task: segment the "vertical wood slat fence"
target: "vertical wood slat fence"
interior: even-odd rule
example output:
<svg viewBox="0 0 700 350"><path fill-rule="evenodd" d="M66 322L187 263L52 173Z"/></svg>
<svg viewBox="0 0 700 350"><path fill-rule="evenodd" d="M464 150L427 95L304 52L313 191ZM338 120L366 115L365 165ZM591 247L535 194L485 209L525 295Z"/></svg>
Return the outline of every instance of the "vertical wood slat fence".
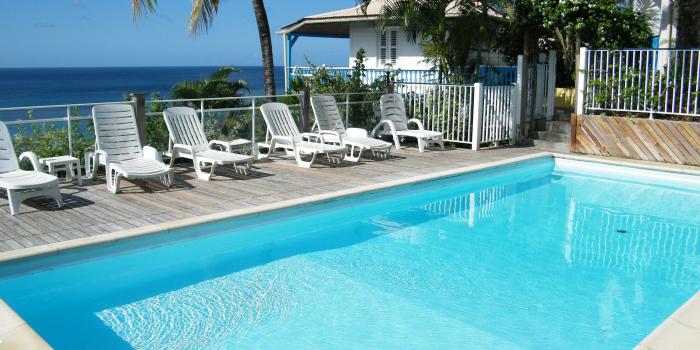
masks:
<svg viewBox="0 0 700 350"><path fill-rule="evenodd" d="M687 116L700 116L700 49L629 49L615 50L601 49L591 50L581 47L577 83L577 115L593 112L611 111L649 114L651 118L656 114Z"/></svg>

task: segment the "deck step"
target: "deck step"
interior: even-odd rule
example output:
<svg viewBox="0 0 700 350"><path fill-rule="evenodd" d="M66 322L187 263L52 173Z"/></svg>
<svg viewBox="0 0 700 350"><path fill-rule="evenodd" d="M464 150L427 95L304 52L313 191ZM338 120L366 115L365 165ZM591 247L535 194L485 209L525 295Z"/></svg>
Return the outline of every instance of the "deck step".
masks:
<svg viewBox="0 0 700 350"><path fill-rule="evenodd" d="M533 140L534 144L536 148L548 151L563 153L569 153L569 142L554 142L542 140Z"/></svg>
<svg viewBox="0 0 700 350"><path fill-rule="evenodd" d="M546 124L546 131L556 132L560 133L564 133L568 134L570 131L570 125L571 125L569 121L554 120L552 121L547 121Z"/></svg>
<svg viewBox="0 0 700 350"><path fill-rule="evenodd" d="M552 142L563 142L568 144L569 140L569 134L567 133L558 132L550 131L541 131L537 132L538 139L541 140Z"/></svg>

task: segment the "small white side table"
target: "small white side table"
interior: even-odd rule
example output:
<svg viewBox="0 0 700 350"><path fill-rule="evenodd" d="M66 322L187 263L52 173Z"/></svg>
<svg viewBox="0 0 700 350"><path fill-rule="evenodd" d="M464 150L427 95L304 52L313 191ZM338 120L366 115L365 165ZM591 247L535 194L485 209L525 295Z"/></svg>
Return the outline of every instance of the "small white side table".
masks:
<svg viewBox="0 0 700 350"><path fill-rule="evenodd" d="M258 151L256 146L252 141L245 139L235 139L231 141L222 141L214 140L210 141L210 145L217 145L223 149L221 150L231 153L238 151L243 154L257 155Z"/></svg>
<svg viewBox="0 0 700 350"><path fill-rule="evenodd" d="M43 166L48 167L48 173L55 176L57 171L65 171L67 181L72 181L73 177L77 176L78 185L82 187L82 181L80 161L78 158L70 156L57 156L59 157L43 158L39 159L39 163Z"/></svg>

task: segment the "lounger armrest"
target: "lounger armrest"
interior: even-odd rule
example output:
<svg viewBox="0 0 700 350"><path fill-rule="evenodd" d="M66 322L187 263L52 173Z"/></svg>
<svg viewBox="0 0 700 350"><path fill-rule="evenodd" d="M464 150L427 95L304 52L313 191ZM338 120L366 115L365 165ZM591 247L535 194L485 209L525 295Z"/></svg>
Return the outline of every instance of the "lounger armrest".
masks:
<svg viewBox="0 0 700 350"><path fill-rule="evenodd" d="M106 166L108 165L110 161L108 153L103 150L96 150L95 153L95 165L94 167L96 172L97 167L100 163L100 158L102 158L102 164Z"/></svg>
<svg viewBox="0 0 700 350"><path fill-rule="evenodd" d="M209 146L211 149L211 146L216 145L223 147L225 149L227 149L230 143L231 142L226 141L216 140L212 140L210 141L209 142Z"/></svg>
<svg viewBox="0 0 700 350"><path fill-rule="evenodd" d="M322 135L317 133L311 133L305 132L300 135L302 139L306 139L310 142L314 142L325 143L325 141ZM313 141L314 138L318 140L319 141Z"/></svg>
<svg viewBox="0 0 700 350"><path fill-rule="evenodd" d="M414 118L410 119L409 119L407 123L409 125L412 123L416 124L418 128L418 130L424 130L424 127L422 121L418 119Z"/></svg>
<svg viewBox="0 0 700 350"><path fill-rule="evenodd" d="M23 152L18 158L20 163L24 160L26 159L30 161L34 170L39 172L43 172L43 166L41 165L37 156L34 152L28 151L27 152Z"/></svg>
<svg viewBox="0 0 700 350"><path fill-rule="evenodd" d="M274 143L280 143L280 141L282 141L281 143L285 145L291 146L295 143L293 138L285 136L272 136L270 139L270 144Z"/></svg>
<svg viewBox="0 0 700 350"><path fill-rule="evenodd" d="M183 144L174 144L173 143L172 148L173 153L182 153L187 154L194 155L194 150L192 146Z"/></svg>
<svg viewBox="0 0 700 350"><path fill-rule="evenodd" d="M162 163L162 157L160 153L156 148L149 146L144 146L143 148L143 152L144 158L155 160Z"/></svg>
<svg viewBox="0 0 700 350"><path fill-rule="evenodd" d="M364 129L358 128L349 128L347 129L346 130L346 134L348 137L367 138L368 136L368 131Z"/></svg>
<svg viewBox="0 0 700 350"><path fill-rule="evenodd" d="M339 143L342 144L342 137L338 132L330 130L322 130L317 133L323 137L323 135L330 135L336 138L337 138ZM323 138L323 142L325 143L325 138Z"/></svg>
<svg viewBox="0 0 700 350"><path fill-rule="evenodd" d="M384 119L377 124L370 134L372 138L377 136L377 132L381 129L383 125L385 125L389 126L392 135L396 135L396 127L392 120Z"/></svg>

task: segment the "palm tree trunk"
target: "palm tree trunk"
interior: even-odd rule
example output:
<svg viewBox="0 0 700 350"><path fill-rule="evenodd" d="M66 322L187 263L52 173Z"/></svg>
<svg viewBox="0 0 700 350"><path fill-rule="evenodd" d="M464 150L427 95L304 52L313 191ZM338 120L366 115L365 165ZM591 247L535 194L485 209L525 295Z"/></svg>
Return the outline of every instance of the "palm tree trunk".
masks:
<svg viewBox="0 0 700 350"><path fill-rule="evenodd" d="M265 93L268 97L268 102L272 102L276 99L272 96L276 94L274 71L273 53L270 32L268 20L263 0L252 0L252 3L258 28L263 64L263 69Z"/></svg>

